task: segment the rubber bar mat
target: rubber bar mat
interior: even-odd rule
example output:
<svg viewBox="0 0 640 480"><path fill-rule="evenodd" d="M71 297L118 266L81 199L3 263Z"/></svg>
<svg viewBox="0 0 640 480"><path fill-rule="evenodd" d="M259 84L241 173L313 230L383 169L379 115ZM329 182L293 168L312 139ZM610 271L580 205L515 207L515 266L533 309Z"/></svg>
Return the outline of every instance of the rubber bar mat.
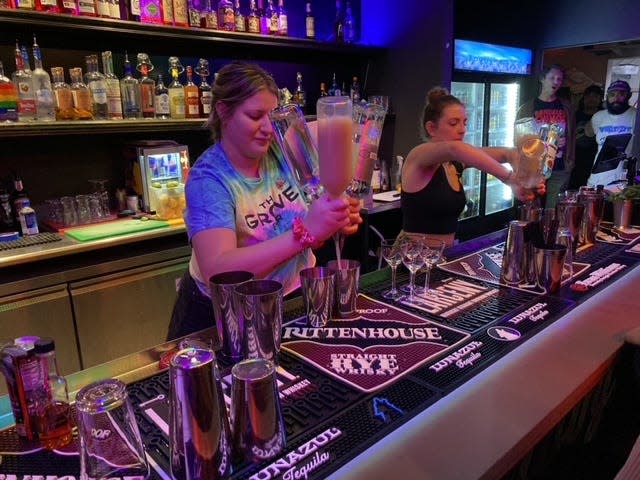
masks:
<svg viewBox="0 0 640 480"><path fill-rule="evenodd" d="M0 251L14 249L36 245L56 242L62 240L62 237L56 233L47 232L34 235L24 236L18 239L4 242L0 242Z"/></svg>
<svg viewBox="0 0 640 480"><path fill-rule="evenodd" d="M385 299L381 296L382 292L389 289L390 284L388 280L382 280L362 290L376 299L396 305L415 314L448 326L452 326L471 333L475 332L508 314L522 305L528 303L534 299L537 295L520 290L499 287L485 283L466 278L465 281L497 290L495 295L491 296L481 303L477 304L473 308L462 311L453 316L446 318L436 315L432 315L416 308L412 308L407 305ZM451 273L446 273L432 268L430 282L436 283L452 277ZM398 272L398 287L408 283L408 274L404 272ZM418 274L416 282L423 280L425 276Z"/></svg>
<svg viewBox="0 0 640 480"><path fill-rule="evenodd" d="M408 375L434 388L440 389L445 393L449 393L468 380L534 335L539 331L552 323L576 304L572 301L546 296L537 296L534 302L516 309L509 317L500 320L493 325L472 336L468 342L454 351L449 351L423 367Z"/></svg>
<svg viewBox="0 0 640 480"><path fill-rule="evenodd" d="M596 243L582 250L578 249L575 256L574 261L586 263L593 265L602 261L605 260L623 249L623 247L619 245L601 242L596 242Z"/></svg>

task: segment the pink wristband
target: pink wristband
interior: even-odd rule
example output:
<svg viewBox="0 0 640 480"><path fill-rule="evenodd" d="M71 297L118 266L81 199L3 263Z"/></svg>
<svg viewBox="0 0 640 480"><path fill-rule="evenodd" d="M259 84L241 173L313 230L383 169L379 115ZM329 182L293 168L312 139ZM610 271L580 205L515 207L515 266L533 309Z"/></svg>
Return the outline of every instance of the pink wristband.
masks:
<svg viewBox="0 0 640 480"><path fill-rule="evenodd" d="M294 239L298 241L302 246L304 248L311 248L316 241L315 237L309 232L307 228L303 223L302 218L296 217L293 222L293 227L292 231Z"/></svg>

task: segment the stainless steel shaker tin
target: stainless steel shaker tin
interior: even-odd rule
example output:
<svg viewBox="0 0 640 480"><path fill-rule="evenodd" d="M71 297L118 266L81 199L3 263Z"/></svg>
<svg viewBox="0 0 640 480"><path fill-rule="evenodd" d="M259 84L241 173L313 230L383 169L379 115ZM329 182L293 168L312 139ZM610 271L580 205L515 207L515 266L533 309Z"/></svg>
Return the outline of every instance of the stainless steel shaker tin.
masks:
<svg viewBox="0 0 640 480"><path fill-rule="evenodd" d="M214 352L208 349L188 348L180 351L171 359L170 374L170 420L169 425L171 472L175 480L218 479L227 477L231 472L230 430L227 417L227 413L218 376Z"/></svg>

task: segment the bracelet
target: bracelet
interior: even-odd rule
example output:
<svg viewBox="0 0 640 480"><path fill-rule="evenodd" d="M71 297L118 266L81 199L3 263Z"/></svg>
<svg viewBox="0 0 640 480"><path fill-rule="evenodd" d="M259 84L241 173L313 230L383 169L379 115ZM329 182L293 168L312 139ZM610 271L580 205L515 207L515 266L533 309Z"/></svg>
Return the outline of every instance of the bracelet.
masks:
<svg viewBox="0 0 640 480"><path fill-rule="evenodd" d="M292 231L294 239L298 241L302 246L304 248L309 248L313 246L316 242L316 238L312 235L304 224L300 217L296 217L293 221L293 227Z"/></svg>
<svg viewBox="0 0 640 480"><path fill-rule="evenodd" d="M514 170L509 170L509 172L507 176L503 181L503 183L508 186L512 178L514 172L512 171Z"/></svg>

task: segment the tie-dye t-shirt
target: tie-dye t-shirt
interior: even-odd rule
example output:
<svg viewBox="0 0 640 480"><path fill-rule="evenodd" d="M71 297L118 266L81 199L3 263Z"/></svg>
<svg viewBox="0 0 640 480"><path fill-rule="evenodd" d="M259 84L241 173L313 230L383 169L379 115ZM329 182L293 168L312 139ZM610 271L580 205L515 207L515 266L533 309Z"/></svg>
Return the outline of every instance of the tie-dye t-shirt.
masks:
<svg viewBox="0 0 640 480"><path fill-rule="evenodd" d="M254 245L291 230L294 217L305 217L307 209L303 196L289 172L278 159L280 153L275 146L271 147L260 165L260 178L248 178L239 173L230 163L220 144L216 143L204 152L190 170L185 190L186 200L185 220L189 241L200 231L215 228L227 228L235 231L238 247ZM276 280L283 284L283 293L288 293L299 286L299 271L314 264L315 259L309 248L278 266L266 278ZM208 293L206 281L194 275L202 290ZM192 264L191 273L196 273Z"/></svg>

